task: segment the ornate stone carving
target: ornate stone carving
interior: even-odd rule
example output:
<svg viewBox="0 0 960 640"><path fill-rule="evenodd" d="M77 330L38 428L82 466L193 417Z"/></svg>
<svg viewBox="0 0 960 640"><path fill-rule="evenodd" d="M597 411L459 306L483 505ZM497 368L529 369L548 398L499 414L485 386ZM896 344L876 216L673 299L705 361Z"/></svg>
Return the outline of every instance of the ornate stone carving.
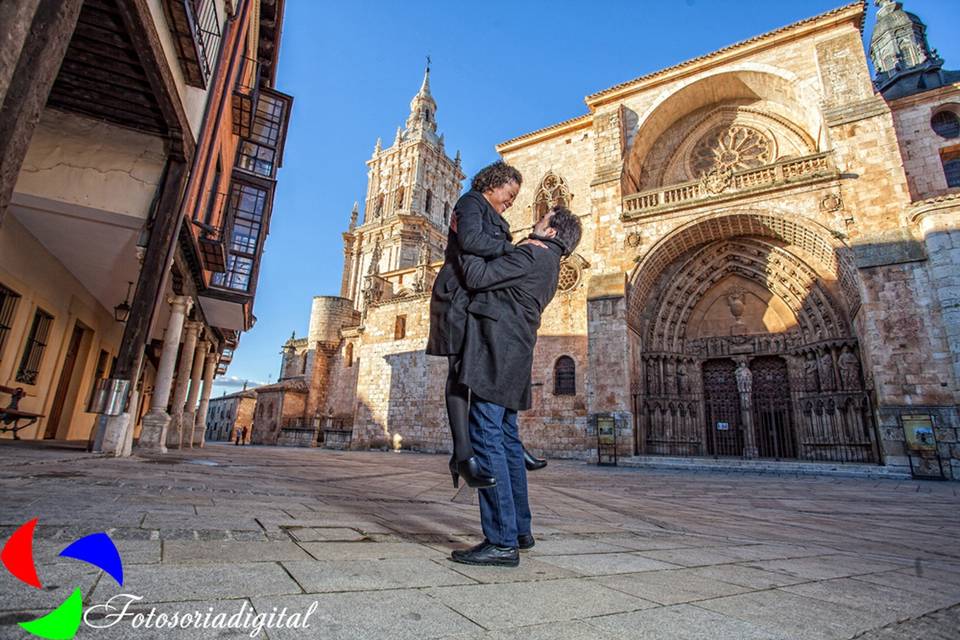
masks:
<svg viewBox="0 0 960 640"><path fill-rule="evenodd" d="M690 165L695 175L707 174L715 170L729 172L755 168L771 162L773 145L766 135L751 127L740 125L723 125L713 129L697 142L692 151Z"/></svg>
<svg viewBox="0 0 960 640"><path fill-rule="evenodd" d="M803 363L803 369L804 389L807 391L818 391L818 364L816 356L813 352L808 352Z"/></svg>

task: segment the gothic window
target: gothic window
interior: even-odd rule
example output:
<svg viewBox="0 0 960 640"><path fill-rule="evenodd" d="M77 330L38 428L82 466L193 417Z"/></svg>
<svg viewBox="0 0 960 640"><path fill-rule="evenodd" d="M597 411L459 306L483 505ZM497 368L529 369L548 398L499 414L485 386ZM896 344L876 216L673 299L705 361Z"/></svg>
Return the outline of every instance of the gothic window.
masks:
<svg viewBox="0 0 960 640"><path fill-rule="evenodd" d="M960 152L944 153L941 158L946 182L948 187L960 187Z"/></svg>
<svg viewBox="0 0 960 640"><path fill-rule="evenodd" d="M737 171L759 167L772 161L772 145L768 138L754 127L722 125L713 129L697 142L692 151L690 165L694 176L699 176L716 169L723 171L730 170Z"/></svg>
<svg viewBox="0 0 960 640"><path fill-rule="evenodd" d="M301 369L300 373L302 374L306 374L307 368L307 352L304 352L301 357Z"/></svg>
<svg viewBox="0 0 960 640"><path fill-rule="evenodd" d="M353 343L348 343L346 347L345 353L346 367L353 367Z"/></svg>
<svg viewBox="0 0 960 640"><path fill-rule="evenodd" d="M575 367L575 362L570 356L562 356L555 362L554 373L554 395L576 395Z"/></svg>
<svg viewBox="0 0 960 640"><path fill-rule="evenodd" d="M535 197L533 210L534 214L534 224L553 207L560 206L568 207L572 196L564 180L549 170L542 180L539 186Z"/></svg>
<svg viewBox="0 0 960 640"><path fill-rule="evenodd" d="M394 339L399 340L405 338L406 328L406 315L397 315L395 322L395 332Z"/></svg>
<svg viewBox="0 0 960 640"><path fill-rule="evenodd" d="M432 190L428 189L426 193L424 209L426 215L430 215L432 212L432 201L433 197Z"/></svg>
<svg viewBox="0 0 960 640"><path fill-rule="evenodd" d="M450 219L450 210L449 203L445 202L443 210L443 224L445 227L449 225Z"/></svg>
<svg viewBox="0 0 960 640"><path fill-rule="evenodd" d="M957 138L960 134L960 119L954 112L947 110L935 113L931 120L931 126L936 133L940 136L947 139Z"/></svg>
<svg viewBox="0 0 960 640"><path fill-rule="evenodd" d="M399 210L403 208L404 204L404 200L405 190L403 186L401 186L396 193L396 197L394 209Z"/></svg>

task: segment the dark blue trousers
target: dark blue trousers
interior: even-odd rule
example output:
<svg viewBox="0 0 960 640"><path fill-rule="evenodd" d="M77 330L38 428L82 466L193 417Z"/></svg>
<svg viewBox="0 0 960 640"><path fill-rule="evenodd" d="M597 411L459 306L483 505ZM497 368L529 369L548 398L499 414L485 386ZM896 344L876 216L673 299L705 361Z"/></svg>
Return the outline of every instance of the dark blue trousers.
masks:
<svg viewBox="0 0 960 640"><path fill-rule="evenodd" d="M502 547L518 547L517 536L531 534L531 515L528 500L526 472L523 459L523 447L517 430L517 412L473 396L470 407L470 435L473 448L482 469L495 477L498 483L493 487L478 490L482 529L487 541Z"/></svg>

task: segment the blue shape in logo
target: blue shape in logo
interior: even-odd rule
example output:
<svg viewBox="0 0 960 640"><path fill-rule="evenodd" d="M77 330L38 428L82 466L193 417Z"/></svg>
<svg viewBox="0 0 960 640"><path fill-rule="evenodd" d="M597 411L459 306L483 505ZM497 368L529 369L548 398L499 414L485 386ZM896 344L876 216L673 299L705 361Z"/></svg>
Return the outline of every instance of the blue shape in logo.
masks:
<svg viewBox="0 0 960 640"><path fill-rule="evenodd" d="M104 532L92 534L76 540L59 554L60 556L74 558L98 567L113 577L121 587L123 583L123 569L120 554L110 537Z"/></svg>

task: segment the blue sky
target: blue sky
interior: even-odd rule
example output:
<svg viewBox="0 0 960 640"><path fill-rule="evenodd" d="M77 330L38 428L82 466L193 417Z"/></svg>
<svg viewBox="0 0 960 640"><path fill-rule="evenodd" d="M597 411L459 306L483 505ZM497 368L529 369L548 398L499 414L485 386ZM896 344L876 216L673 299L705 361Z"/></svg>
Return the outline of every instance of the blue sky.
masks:
<svg viewBox="0 0 960 640"><path fill-rule="evenodd" d="M414 0L338 2L315 0L287 0L277 88L294 96L295 100L255 305L256 326L243 337L226 379L220 379L218 393L237 380L276 381L279 370L281 344L293 332L306 333L312 295L338 295L342 268L342 238L354 200L362 203L366 190L366 165L378 135L388 147L409 113L409 102L421 84L426 54L432 57L431 88L438 105L437 120L451 157L459 148L467 176L497 158L494 147L498 142L586 113L583 96L845 4L837 0L638 0L619 2L431 2ZM904 8L919 15L928 26L929 39L951 69L960 69L960 42L954 31L960 20L960 0L906 0ZM864 38L869 39L876 9L871 1Z"/></svg>

